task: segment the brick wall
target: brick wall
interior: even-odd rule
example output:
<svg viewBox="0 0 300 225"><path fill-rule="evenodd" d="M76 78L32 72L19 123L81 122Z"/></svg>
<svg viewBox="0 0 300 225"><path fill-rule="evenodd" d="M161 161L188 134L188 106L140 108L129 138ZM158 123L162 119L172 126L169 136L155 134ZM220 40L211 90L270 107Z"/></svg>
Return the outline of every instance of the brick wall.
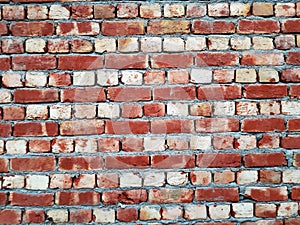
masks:
<svg viewBox="0 0 300 225"><path fill-rule="evenodd" d="M0 224L56 223L137 224L295 225L300 224L299 210L300 188L300 83L300 2L287 1L279 3L265 2L243 3L232 1L228 3L205 3L152 1L152 3L131 1L125 2L54 0L0 0L1 11L0 32L1 37L0 78Z"/></svg>

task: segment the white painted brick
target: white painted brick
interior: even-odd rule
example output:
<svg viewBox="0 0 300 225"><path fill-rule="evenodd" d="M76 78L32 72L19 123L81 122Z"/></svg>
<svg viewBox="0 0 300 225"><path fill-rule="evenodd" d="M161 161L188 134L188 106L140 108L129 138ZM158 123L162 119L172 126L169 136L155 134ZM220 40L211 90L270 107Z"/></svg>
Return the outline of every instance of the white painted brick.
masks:
<svg viewBox="0 0 300 225"><path fill-rule="evenodd" d="M8 176L3 176L2 181L2 188L9 189L16 189L23 188L25 184L24 177L20 175L6 175Z"/></svg>
<svg viewBox="0 0 300 225"><path fill-rule="evenodd" d="M207 217L207 213L206 206L204 205L194 205L190 204L185 206L185 212L184 217L189 220L206 219Z"/></svg>
<svg viewBox="0 0 300 225"><path fill-rule="evenodd" d="M200 149L203 150L207 150L211 149L212 144L211 143L211 136L192 136L190 140L190 146L192 150Z"/></svg>
<svg viewBox="0 0 300 225"><path fill-rule="evenodd" d="M217 116L231 116L235 115L235 102L216 102L214 103L213 104L213 114Z"/></svg>
<svg viewBox="0 0 300 225"><path fill-rule="evenodd" d="M250 6L249 4L239 3L231 3L230 6L230 15L233 16L247 16L250 12Z"/></svg>
<svg viewBox="0 0 300 225"><path fill-rule="evenodd" d="M212 72L211 70L203 69L197 69L193 68L192 70L191 68L191 74L190 72L191 78L191 82L194 83L211 83L212 79Z"/></svg>
<svg viewBox="0 0 300 225"><path fill-rule="evenodd" d="M52 5L50 6L49 19L68 19L70 16L70 10L68 8L61 5Z"/></svg>
<svg viewBox="0 0 300 225"><path fill-rule="evenodd" d="M300 113L300 102L294 101L283 101L281 102L282 110L282 114L287 115L299 115Z"/></svg>
<svg viewBox="0 0 300 225"><path fill-rule="evenodd" d="M70 119L71 117L72 110L71 105L54 105L50 106L50 118L53 119Z"/></svg>
<svg viewBox="0 0 300 225"><path fill-rule="evenodd" d="M47 83L47 75L45 73L41 72L27 72L25 76L26 77L25 84L28 87L45 87Z"/></svg>
<svg viewBox="0 0 300 225"><path fill-rule="evenodd" d="M163 51L170 52L175 52L184 51L184 40L180 38L175 37L171 37L169 38L165 38L163 42Z"/></svg>
<svg viewBox="0 0 300 225"><path fill-rule="evenodd" d="M186 103L180 103L174 102L176 103L172 102L174 103L168 103L167 106L167 112L169 115L176 116L187 116L188 114L188 104Z"/></svg>
<svg viewBox="0 0 300 225"><path fill-rule="evenodd" d="M189 51L197 51L206 49L206 38L204 37L187 37L186 44L186 50Z"/></svg>
<svg viewBox="0 0 300 225"><path fill-rule="evenodd" d="M141 187L142 185L142 179L139 173L122 173L120 176L120 187Z"/></svg>
<svg viewBox="0 0 300 225"><path fill-rule="evenodd" d="M102 86L111 86L118 85L119 81L118 80L118 72L115 70L98 70L97 73L97 84L101 85Z"/></svg>
<svg viewBox="0 0 300 225"><path fill-rule="evenodd" d="M162 137L145 137L144 140L144 150L147 151L164 151L165 149L165 139Z"/></svg>
<svg viewBox="0 0 300 225"><path fill-rule="evenodd" d="M232 208L234 215L235 218L246 218L253 217L253 213L254 211L253 207L253 203L233 203L232 206Z"/></svg>
<svg viewBox="0 0 300 225"><path fill-rule="evenodd" d="M144 181L143 185L146 186L150 186L161 187L165 185L165 174L162 172L145 172L144 175Z"/></svg>
<svg viewBox="0 0 300 225"><path fill-rule="evenodd" d="M73 75L73 85L78 86L91 86L95 85L95 73L92 71L85 71L83 72L74 72Z"/></svg>
<svg viewBox="0 0 300 225"><path fill-rule="evenodd" d="M296 202L283 202L285 203L280 203L277 214L279 215L277 216L284 217L293 217L298 215L298 203Z"/></svg>
<svg viewBox="0 0 300 225"><path fill-rule="evenodd" d="M236 72L236 79L235 77L236 82L243 83L252 83L256 82L256 77L257 77L255 69L237 69Z"/></svg>
<svg viewBox="0 0 300 225"><path fill-rule="evenodd" d="M93 215L95 219L94 221L97 223L114 223L115 221L115 213L114 209L106 208L95 208L93 211Z"/></svg>
<svg viewBox="0 0 300 225"><path fill-rule="evenodd" d="M26 118L31 120L40 119L47 119L48 117L48 107L44 105L28 105L26 109Z"/></svg>
<svg viewBox="0 0 300 225"><path fill-rule="evenodd" d="M46 190L48 188L49 182L49 177L44 175L27 175L26 178L26 189L39 190Z"/></svg>
<svg viewBox="0 0 300 225"><path fill-rule="evenodd" d="M64 223L68 222L68 210L66 209L52 209L54 210L50 210L46 212L46 213L48 220L53 221L55 223Z"/></svg>
<svg viewBox="0 0 300 225"><path fill-rule="evenodd" d="M119 105L112 104L106 103L99 103L98 106L98 117L101 118L119 118L120 116L120 109Z"/></svg>
<svg viewBox="0 0 300 225"><path fill-rule="evenodd" d="M99 39L95 40L95 52L101 53L106 52L115 52L116 50L116 40L112 38L106 38L102 39Z"/></svg>
<svg viewBox="0 0 300 225"><path fill-rule="evenodd" d="M283 183L300 183L300 170L284 170L283 173Z"/></svg>
<svg viewBox="0 0 300 225"><path fill-rule="evenodd" d="M243 170L245 171L241 171L237 172L237 183L240 184L244 184L257 183L258 177L258 172L256 171L249 171Z"/></svg>
<svg viewBox="0 0 300 225"><path fill-rule="evenodd" d="M184 172L168 172L167 175L167 182L171 185L179 186L186 185L188 181L188 173Z"/></svg>
<svg viewBox="0 0 300 225"><path fill-rule="evenodd" d="M0 154L3 154L4 152L4 141L2 140L0 140Z"/></svg>
<svg viewBox="0 0 300 225"><path fill-rule="evenodd" d="M143 79L143 74L141 72L135 71L122 71L121 76L121 80L124 84L129 85L142 85Z"/></svg>
<svg viewBox="0 0 300 225"><path fill-rule="evenodd" d="M40 38L31 38L33 39L29 39L25 41L25 48L26 52L33 53L42 53L46 52L46 41Z"/></svg>
<svg viewBox="0 0 300 225"><path fill-rule="evenodd" d="M141 51L144 52L161 52L162 50L162 39L159 37L143 37L145 38L141 38Z"/></svg>
<svg viewBox="0 0 300 225"><path fill-rule="evenodd" d="M230 205L210 205L209 208L209 214L211 219L216 220L226 219L230 217Z"/></svg>
<svg viewBox="0 0 300 225"><path fill-rule="evenodd" d="M9 154L26 154L27 150L27 144L26 140L10 140L6 141L6 153Z"/></svg>
<svg viewBox="0 0 300 225"><path fill-rule="evenodd" d="M276 69L268 68L260 68L258 73L259 75L259 82L278 82L279 80L278 71L274 70Z"/></svg>

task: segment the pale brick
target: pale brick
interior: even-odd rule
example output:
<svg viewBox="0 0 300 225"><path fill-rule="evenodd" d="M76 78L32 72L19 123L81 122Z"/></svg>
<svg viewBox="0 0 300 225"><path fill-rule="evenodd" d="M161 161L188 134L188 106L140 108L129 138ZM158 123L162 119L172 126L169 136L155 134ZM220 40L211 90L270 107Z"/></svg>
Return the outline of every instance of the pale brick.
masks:
<svg viewBox="0 0 300 225"><path fill-rule="evenodd" d="M53 53L68 53L69 51L69 44L67 39L60 39L56 38L58 39L50 39L48 42L48 52Z"/></svg>
<svg viewBox="0 0 300 225"><path fill-rule="evenodd" d="M229 38L224 36L213 36L208 38L208 46L209 50L227 50L229 47Z"/></svg>
<svg viewBox="0 0 300 225"><path fill-rule="evenodd" d="M50 106L50 118L53 119L70 119L71 117L72 110L71 105L54 105Z"/></svg>
<svg viewBox="0 0 300 225"><path fill-rule="evenodd" d="M12 96L10 92L6 90L0 90L0 103L7 103L11 102L12 98Z"/></svg>
<svg viewBox="0 0 300 225"><path fill-rule="evenodd" d="M162 50L162 38L158 37L144 37L140 39L141 45L141 51L144 52L161 52Z"/></svg>
<svg viewBox="0 0 300 225"><path fill-rule="evenodd" d="M46 41L40 38L32 38L34 39L29 39L25 41L25 48L26 52L33 53L42 53L46 52Z"/></svg>
<svg viewBox="0 0 300 225"><path fill-rule="evenodd" d="M274 14L273 11L273 5L272 3L262 2L254 2L252 6L252 11L253 15L258 16L272 16Z"/></svg>
<svg viewBox="0 0 300 225"><path fill-rule="evenodd" d="M258 110L256 102L238 102L236 106L237 114L238 115L245 116L252 115L256 115L258 114Z"/></svg>
<svg viewBox="0 0 300 225"><path fill-rule="evenodd" d="M94 105L77 105L77 103L74 107L74 116L77 118L95 118L96 116L96 106Z"/></svg>
<svg viewBox="0 0 300 225"><path fill-rule="evenodd" d="M140 210L140 219L143 220L160 220L161 216L160 214L161 208L158 206L142 206Z"/></svg>
<svg viewBox="0 0 300 225"><path fill-rule="evenodd" d="M95 52L101 53L106 52L115 52L116 50L116 40L111 38L106 38L102 39L96 39L95 42Z"/></svg>
<svg viewBox="0 0 300 225"><path fill-rule="evenodd" d="M190 173L190 179L192 184L195 185L204 185L206 186L210 184L212 180L211 172L207 171L193 171L191 172Z"/></svg>
<svg viewBox="0 0 300 225"><path fill-rule="evenodd" d="M151 85L158 84L164 84L165 82L165 72L163 71L147 71L144 75L144 80L145 84Z"/></svg>
<svg viewBox="0 0 300 225"><path fill-rule="evenodd" d="M187 17L201 17L205 16L207 12L206 5L204 4L199 4L195 3L195 4L192 3L187 5Z"/></svg>
<svg viewBox="0 0 300 225"><path fill-rule="evenodd" d="M112 104L106 103L101 103L99 104L98 105L98 117L101 118L108 118L110 119L115 118L119 118L120 116L120 110L119 105Z"/></svg>
<svg viewBox="0 0 300 225"><path fill-rule="evenodd" d="M280 217L293 217L298 215L298 203L296 202L283 202L285 203L280 203L277 214Z"/></svg>
<svg viewBox="0 0 300 225"><path fill-rule="evenodd" d="M133 18L138 16L138 5L136 4L126 3L122 3L117 5L117 17L122 18Z"/></svg>
<svg viewBox="0 0 300 225"><path fill-rule="evenodd" d="M237 184L246 184L257 183L258 179L258 172L256 171L248 171L245 170L237 172Z"/></svg>
<svg viewBox="0 0 300 225"><path fill-rule="evenodd" d="M143 79L143 74L141 72L135 71L122 71L121 74L121 81L126 85L142 85Z"/></svg>
<svg viewBox="0 0 300 225"><path fill-rule="evenodd" d="M234 37L230 39L231 48L235 50L246 50L250 49L251 45L251 39L248 37L238 36L240 37Z"/></svg>
<svg viewBox="0 0 300 225"><path fill-rule="evenodd" d="M70 174L53 174L51 175L50 176L50 188L68 189L72 187L72 178Z"/></svg>
<svg viewBox="0 0 300 225"><path fill-rule="evenodd" d="M257 147L257 143L256 136L252 135L242 135L236 140L235 147L236 149L243 150L248 150L253 149Z"/></svg>
<svg viewBox="0 0 300 225"><path fill-rule="evenodd" d="M73 139L57 138L59 139L56 139L52 140L51 147L53 153L70 153L74 151L74 144Z"/></svg>
<svg viewBox="0 0 300 225"><path fill-rule="evenodd" d="M206 103L206 102L204 103L200 103L194 104L190 106L190 114L193 116L210 116L212 111L212 107L210 103Z"/></svg>
<svg viewBox="0 0 300 225"><path fill-rule="evenodd" d="M229 16L229 5L226 3L219 3L215 4L208 4L208 15L214 17L220 17Z"/></svg>
<svg viewBox="0 0 300 225"><path fill-rule="evenodd" d="M75 152L84 153L96 153L98 151L97 140L95 139L89 139L81 138L77 138L75 141Z"/></svg>
<svg viewBox="0 0 300 225"><path fill-rule="evenodd" d="M233 82L235 74L235 71L232 69L225 69L220 70L214 70L213 73L213 81L216 83L229 83Z"/></svg>
<svg viewBox="0 0 300 225"><path fill-rule="evenodd" d="M96 208L93 210L93 214L94 220L96 223L114 223L115 221L115 213L114 209L106 208Z"/></svg>
<svg viewBox="0 0 300 225"><path fill-rule="evenodd" d="M165 139L162 137L145 137L144 140L144 151L164 151L165 149Z"/></svg>
<svg viewBox="0 0 300 225"><path fill-rule="evenodd" d="M118 41L118 50L121 52L138 52L139 50L139 42L138 38L119 38Z"/></svg>
<svg viewBox="0 0 300 225"><path fill-rule="evenodd" d="M186 103L180 103L174 102L172 103L168 103L167 106L167 111L168 115L177 116L187 116L188 114L188 104Z"/></svg>
<svg viewBox="0 0 300 225"><path fill-rule="evenodd" d="M43 20L48 18L48 10L47 6L33 5L28 5L27 8L27 18L31 20Z"/></svg>
<svg viewBox="0 0 300 225"><path fill-rule="evenodd" d="M162 219L165 220L175 220L181 218L183 214L183 210L181 206L168 206L170 207L166 207L162 208Z"/></svg>
<svg viewBox="0 0 300 225"><path fill-rule="evenodd" d="M120 176L120 187L141 187L142 185L142 179L139 173L122 173Z"/></svg>
<svg viewBox="0 0 300 225"><path fill-rule="evenodd" d="M28 105L26 109L26 118L30 120L39 120L39 119L43 120L48 118L48 107L44 105Z"/></svg>
<svg viewBox="0 0 300 225"><path fill-rule="evenodd" d="M104 173L102 174L98 174L97 177L97 186L100 188L115 188L119 186L119 178L118 174L114 173Z"/></svg>
<svg viewBox="0 0 300 225"><path fill-rule="evenodd" d="M184 172L168 172L167 175L167 180L168 184L176 186L182 186L187 184L188 180L188 173Z"/></svg>
<svg viewBox="0 0 300 225"><path fill-rule="evenodd" d="M190 204L185 206L185 210L184 217L189 220L206 219L207 217L207 210L205 205L198 205Z"/></svg>
<svg viewBox="0 0 300 225"><path fill-rule="evenodd" d="M114 70L98 70L96 76L97 74L97 84L101 85L102 86L111 86L118 85L119 81L118 80L118 71Z"/></svg>
<svg viewBox="0 0 300 225"><path fill-rule="evenodd" d="M275 101L268 101L266 102L261 102L259 103L260 109L260 114L265 115L279 115L281 113L280 110L280 103Z"/></svg>
<svg viewBox="0 0 300 225"><path fill-rule="evenodd" d="M287 101L282 101L281 104L282 110L282 114L287 115L299 115L300 113L299 109L300 107L300 102L294 101L289 102Z"/></svg>
<svg viewBox="0 0 300 225"><path fill-rule="evenodd" d="M6 153L9 154L26 154L27 150L27 141L25 140L10 140L6 141Z"/></svg>
<svg viewBox="0 0 300 225"><path fill-rule="evenodd" d="M189 74L187 70L170 70L167 75L168 77L168 83L171 84L188 84L189 82Z"/></svg>
<svg viewBox="0 0 300 225"><path fill-rule="evenodd" d="M253 203L233 203L232 205L232 209L234 217L237 218L246 218L253 217L254 211Z"/></svg>
<svg viewBox="0 0 300 225"><path fill-rule="evenodd" d="M148 186L161 187L165 185L165 174L162 172L145 172L144 175L144 180L143 184L144 186Z"/></svg>
<svg viewBox="0 0 300 225"><path fill-rule="evenodd" d="M249 4L241 3L231 3L230 6L230 16L245 16L245 17L249 15L250 13L250 6Z"/></svg>
<svg viewBox="0 0 300 225"><path fill-rule="evenodd" d="M215 220L228 219L230 216L230 205L210 205L209 208L209 214L211 219Z"/></svg>
<svg viewBox="0 0 300 225"><path fill-rule="evenodd" d="M281 36L276 36L275 39L275 45L276 49L281 49L285 50L287 49L291 49L295 47L295 36L293 35L279 35Z"/></svg>
<svg viewBox="0 0 300 225"><path fill-rule="evenodd" d="M23 87L24 85L22 81L22 76L21 74L11 73L6 73L2 74L2 84L6 87Z"/></svg>
<svg viewBox="0 0 300 225"><path fill-rule="evenodd" d="M170 52L177 52L184 51L184 40L180 38L176 37L168 37L170 38L165 38L163 42L163 51Z"/></svg>
<svg viewBox="0 0 300 225"><path fill-rule="evenodd" d="M80 189L83 188L95 188L96 184L96 178L95 174L80 174L79 176L75 178L73 184L74 188Z"/></svg>
<svg viewBox="0 0 300 225"><path fill-rule="evenodd" d="M4 152L4 141L2 140L0 140L0 154L3 154Z"/></svg>
<svg viewBox="0 0 300 225"><path fill-rule="evenodd" d="M297 35L297 46L300 47L300 35ZM299 5L300 5L300 4L299 3ZM300 9L300 6L299 7ZM299 9L299 11L300 11L300 10Z"/></svg>
<svg viewBox="0 0 300 225"><path fill-rule="evenodd" d="M212 81L212 71L207 69L203 69L193 68L192 67L190 75L191 77L191 82L194 83L211 83Z"/></svg>
<svg viewBox="0 0 300 225"><path fill-rule="evenodd" d="M49 19L69 19L70 15L70 10L69 8L62 5L51 5L50 8L49 15Z"/></svg>
<svg viewBox="0 0 300 225"><path fill-rule="evenodd" d="M236 82L243 83L255 83L256 81L256 76L257 78L256 71L255 69L237 69L236 72L236 79L235 77Z"/></svg>
<svg viewBox="0 0 300 225"><path fill-rule="evenodd" d="M259 80L259 82L278 82L279 80L278 70L277 72L275 69L269 68L260 68L258 72Z"/></svg>
<svg viewBox="0 0 300 225"><path fill-rule="evenodd" d="M45 87L47 83L47 77L46 73L42 72L26 72L25 79L25 85L28 87Z"/></svg>
<svg viewBox="0 0 300 225"><path fill-rule="evenodd" d="M46 213L47 218L48 220L53 222L54 223L64 223L68 222L68 210L66 209L54 209L52 210L48 210Z"/></svg>
<svg viewBox="0 0 300 225"><path fill-rule="evenodd" d="M226 171L219 172L215 172L214 175L214 183L217 184L228 184L235 181L235 173L229 170L224 170Z"/></svg>
<svg viewBox="0 0 300 225"><path fill-rule="evenodd" d="M140 16L143 18L160 18L161 16L161 8L159 4L142 4L140 7Z"/></svg>
<svg viewBox="0 0 300 225"><path fill-rule="evenodd" d="M273 40L272 38L264 37L254 37L252 38L253 48L256 50L269 50L274 49Z"/></svg>
<svg viewBox="0 0 300 225"><path fill-rule="evenodd" d="M206 49L206 38L204 37L189 37L191 36L187 37L186 42L186 51L198 51Z"/></svg>
<svg viewBox="0 0 300 225"><path fill-rule="evenodd" d="M213 115L218 116L231 116L235 115L235 102L216 102L214 103L213 104Z"/></svg>
<svg viewBox="0 0 300 225"><path fill-rule="evenodd" d="M167 140L167 145L169 149L176 150L187 150L188 148L188 142L187 138L183 136L184 137L169 137Z"/></svg>
<svg viewBox="0 0 300 225"><path fill-rule="evenodd" d="M300 170L292 170L288 169L290 170L284 170L283 173L283 183L300 183Z"/></svg>
<svg viewBox="0 0 300 225"><path fill-rule="evenodd" d="M183 17L185 13L184 5L180 4L168 4L164 5L164 16L167 17Z"/></svg>
<svg viewBox="0 0 300 225"><path fill-rule="evenodd" d="M26 189L39 190L44 190L48 189L49 181L49 177L44 175L27 175L26 178Z"/></svg>
<svg viewBox="0 0 300 225"><path fill-rule="evenodd" d="M86 71L82 72L73 72L73 85L78 86L91 86L95 85L95 73L92 71Z"/></svg>
<svg viewBox="0 0 300 225"><path fill-rule="evenodd" d="M193 150L207 150L211 149L212 146L211 141L211 136L191 136L190 143L190 148Z"/></svg>
<svg viewBox="0 0 300 225"><path fill-rule="evenodd" d="M4 5L2 8L2 13L3 19L8 20L23 20L25 17L25 13L24 6L20 5ZM1 14L0 16L1 18Z"/></svg>
<svg viewBox="0 0 300 225"><path fill-rule="evenodd" d="M2 188L7 189L16 189L23 188L25 184L24 177L20 175L7 175L2 177Z"/></svg>
<svg viewBox="0 0 300 225"><path fill-rule="evenodd" d="M280 17L292 17L296 15L295 4L293 3L277 3L275 6L275 16Z"/></svg>

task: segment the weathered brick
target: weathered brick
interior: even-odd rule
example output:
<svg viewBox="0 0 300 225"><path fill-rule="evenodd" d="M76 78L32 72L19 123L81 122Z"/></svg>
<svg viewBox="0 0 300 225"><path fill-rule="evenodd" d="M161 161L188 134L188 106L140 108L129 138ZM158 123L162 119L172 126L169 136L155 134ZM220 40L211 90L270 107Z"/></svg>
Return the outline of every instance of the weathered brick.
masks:
<svg viewBox="0 0 300 225"><path fill-rule="evenodd" d="M122 21L104 21L102 24L102 34L106 36L110 36L127 35L131 35L144 34L145 32L144 23L141 21L126 21L128 22Z"/></svg>
<svg viewBox="0 0 300 225"><path fill-rule="evenodd" d="M54 24L51 22L15 22L10 25L10 30L14 36L50 36L54 34Z"/></svg>
<svg viewBox="0 0 300 225"><path fill-rule="evenodd" d="M185 20L175 21L177 20L158 20L156 21L150 21L148 22L147 31L150 34L185 34L190 33L190 22Z"/></svg>

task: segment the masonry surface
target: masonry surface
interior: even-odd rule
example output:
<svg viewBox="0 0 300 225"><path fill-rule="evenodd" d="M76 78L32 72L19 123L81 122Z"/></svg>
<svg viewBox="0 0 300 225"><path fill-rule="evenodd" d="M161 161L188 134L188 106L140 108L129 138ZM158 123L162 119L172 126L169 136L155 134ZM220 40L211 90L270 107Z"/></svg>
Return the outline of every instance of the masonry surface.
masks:
<svg viewBox="0 0 300 225"><path fill-rule="evenodd" d="M36 0L0 0L0 32L1 38L0 79L0 224L153 224L242 225L300 225L300 173L300 2L212 2L116 1Z"/></svg>

